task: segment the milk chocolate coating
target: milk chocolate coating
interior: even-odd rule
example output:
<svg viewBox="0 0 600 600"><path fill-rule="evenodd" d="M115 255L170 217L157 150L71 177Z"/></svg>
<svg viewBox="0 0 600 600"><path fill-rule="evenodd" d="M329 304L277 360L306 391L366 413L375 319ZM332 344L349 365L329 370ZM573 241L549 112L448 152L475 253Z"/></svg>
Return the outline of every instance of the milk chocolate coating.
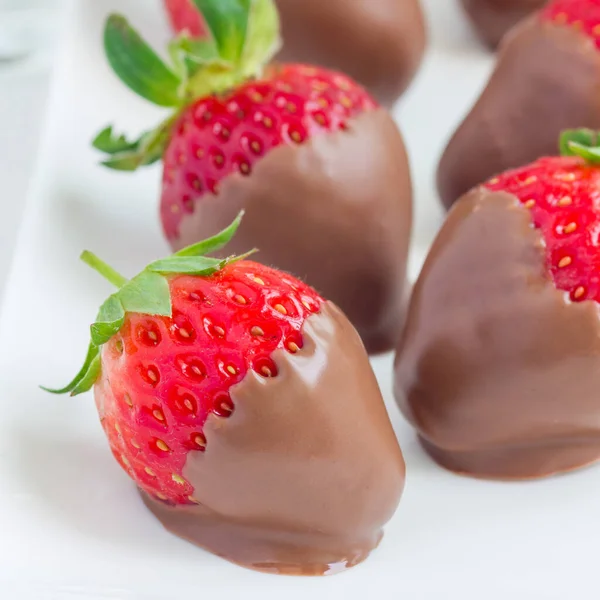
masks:
<svg viewBox="0 0 600 600"><path fill-rule="evenodd" d="M400 345L395 366L395 396L404 414L416 428L425 448L436 461L454 471L482 477L505 479L535 478L575 469L600 459L600 329L598 305L592 300L573 304L566 293L556 289L546 270L544 245L540 232L532 227L530 215L513 195L477 189L456 203L432 248L414 290L404 340Z"/></svg>
<svg viewBox="0 0 600 600"><path fill-rule="evenodd" d="M528 163L542 156L557 154L559 133L566 128L588 127L596 129L600 127L600 53L591 38L570 28L542 22L535 15L512 31L503 42L496 68L485 90L466 119L453 136L440 162L438 173L438 187L443 202L448 207L464 193L502 171Z"/></svg>
<svg viewBox="0 0 600 600"><path fill-rule="evenodd" d="M374 375L358 335L339 309L327 302L319 314L310 316L303 326L304 347L296 354L276 350L273 356L279 375L266 379L250 370L242 382L230 388L235 410L229 419L210 415L203 430L207 439L206 452L190 452L183 473L193 486L198 506L170 506L145 496L146 503L168 530L230 561L258 570L287 574L321 575L337 572L363 561L382 539L382 528L396 510L404 486L405 466Z"/></svg>
<svg viewBox="0 0 600 600"><path fill-rule="evenodd" d="M426 42L425 23L419 0L278 0L277 4L280 12L284 45L278 59L287 62L303 62L320 65L344 72L368 89L383 106L390 107L408 87L418 69L424 53Z"/></svg>
<svg viewBox="0 0 600 600"><path fill-rule="evenodd" d="M195 204L195 212L182 220L179 240L171 240L176 250L210 236L230 223L242 207L247 211L235 239L223 250L222 255L242 253L253 247L258 247L257 260L295 274L335 303L345 312L361 335L369 353L390 350L398 339L405 315L406 267L412 220L411 180L405 148L399 132L391 117L382 109L362 115L349 123L349 130L317 136L305 144L275 148L256 164L250 177L234 174L224 179L218 196L205 195Z"/></svg>
<svg viewBox="0 0 600 600"><path fill-rule="evenodd" d="M461 0L465 10L482 40L491 48L496 48L507 31L535 11L542 8L549 0Z"/></svg>

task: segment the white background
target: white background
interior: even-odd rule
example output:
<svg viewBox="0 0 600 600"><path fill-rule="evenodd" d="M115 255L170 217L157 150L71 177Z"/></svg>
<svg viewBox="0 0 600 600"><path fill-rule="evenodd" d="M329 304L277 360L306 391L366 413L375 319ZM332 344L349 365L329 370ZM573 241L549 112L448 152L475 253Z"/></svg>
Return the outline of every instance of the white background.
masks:
<svg viewBox="0 0 600 600"><path fill-rule="evenodd" d="M255 573L231 565L166 533L144 508L130 481L111 458L90 395L73 399L48 397L36 384L62 384L76 371L83 356L89 322L109 288L76 260L83 246L96 251L128 275L167 250L157 222L158 168L127 177L97 168L97 156L89 147L89 139L108 119L133 132L155 122L160 114L118 85L103 62L99 42L102 15L114 7L131 15L155 41L166 37L159 25L158 0L84 0L73 2L52 88L48 122L37 163L0 320L0 594L1 600L173 600L185 598L285 600L370 598L420 600L522 600L597 599L600 526L600 469L594 468L541 482L520 484L481 482L455 476L435 466L424 454L391 399L391 355L373 363L408 464L407 491L379 549L365 563L344 574L328 578L289 578ZM448 135L481 89L493 62L474 40L452 0L426 0L433 42L422 72L396 113L409 145L415 179L417 219L412 269L414 274L442 218L433 186L434 167ZM9 179L10 202L22 202L33 159L35 121L44 97L25 99L26 91L44 83L31 81L9 93L0 85L0 107L11 106L10 114L2 113L1 159L4 192ZM3 221L2 238L15 229L15 220Z"/></svg>
<svg viewBox="0 0 600 600"><path fill-rule="evenodd" d="M2 215L0 219L0 297L4 289L5 279L12 255L12 251L23 212L30 180L35 168L40 134L45 115L47 95L57 40L63 0L0 0L0 180L2 184ZM8 56L29 49L32 53L23 55L21 60L9 61Z"/></svg>

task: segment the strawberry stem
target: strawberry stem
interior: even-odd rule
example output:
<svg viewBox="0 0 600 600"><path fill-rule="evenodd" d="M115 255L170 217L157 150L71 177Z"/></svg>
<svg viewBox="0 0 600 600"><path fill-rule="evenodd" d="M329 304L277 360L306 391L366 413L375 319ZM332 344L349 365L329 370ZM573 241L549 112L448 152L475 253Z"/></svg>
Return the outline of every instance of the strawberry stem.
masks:
<svg viewBox="0 0 600 600"><path fill-rule="evenodd" d="M91 252L86 250L81 254L80 259L89 266L101 275L108 281L116 287L120 289L122 287L129 281L107 264Z"/></svg>

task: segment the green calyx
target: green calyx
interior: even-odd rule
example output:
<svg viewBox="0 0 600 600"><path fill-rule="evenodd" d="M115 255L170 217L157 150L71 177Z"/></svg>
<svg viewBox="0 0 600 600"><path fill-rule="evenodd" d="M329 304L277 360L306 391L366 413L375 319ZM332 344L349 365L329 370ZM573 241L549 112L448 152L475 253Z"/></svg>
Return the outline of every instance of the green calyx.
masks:
<svg viewBox="0 0 600 600"><path fill-rule="evenodd" d="M117 290L102 305L95 321L90 327L90 342L83 366L73 380L65 387L61 389L41 388L51 393L77 395L90 390L100 375L100 348L119 332L123 325L127 313L140 313L155 316L172 317L172 308L168 276L184 274L208 277L231 263L242 260L254 252L222 259L206 256L225 247L234 236L241 222L244 213L242 211L231 225L215 236L183 249L168 258L156 261L147 266L141 273L128 280L89 251L84 251L81 256L82 260L115 286Z"/></svg>
<svg viewBox="0 0 600 600"><path fill-rule="evenodd" d="M260 77L263 69L279 49L279 17L274 0L192 0L203 16L210 35L196 40L184 35L175 39L168 48L171 65L167 65L129 24L124 16L113 14L107 20L104 33L104 43L107 59L117 75L131 90L152 103L175 110L174 114L153 131L145 133L134 141L128 141L124 136L115 134L111 127L104 129L93 142L94 147L110 156L102 163L112 169L131 171L160 160L169 141L172 128L180 112L191 102L199 98L224 92L249 79Z"/></svg>
<svg viewBox="0 0 600 600"><path fill-rule="evenodd" d="M600 164L600 133L590 129L583 129L578 129L566 130L561 133L559 144L561 155L566 156L577 156L582 158L592 164Z"/></svg>

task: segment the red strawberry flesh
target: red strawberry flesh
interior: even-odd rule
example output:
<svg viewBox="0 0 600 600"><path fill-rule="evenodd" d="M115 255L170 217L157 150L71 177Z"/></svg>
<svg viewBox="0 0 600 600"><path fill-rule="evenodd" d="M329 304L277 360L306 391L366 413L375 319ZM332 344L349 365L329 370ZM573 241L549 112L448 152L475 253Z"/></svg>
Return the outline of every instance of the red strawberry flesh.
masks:
<svg viewBox="0 0 600 600"><path fill-rule="evenodd" d="M106 434L115 457L140 488L156 498L176 504L193 503L193 489L182 473L189 452L204 451L207 442L202 429L210 413L227 419L235 409L228 390L243 379L250 368L265 377L277 377L277 368L272 358L273 352L278 349L293 353L302 347L302 326L307 317L319 311L323 300L309 287L292 277L255 263L246 261L231 264L210 277L177 276L169 280L173 307L173 318L128 314L121 332L105 345L102 352L102 375L96 386L96 400Z"/></svg>
<svg viewBox="0 0 600 600"><path fill-rule="evenodd" d="M591 300L600 301L600 169L590 165L580 158L574 157L543 158L528 166L509 171L489 181L485 186L492 191L505 191L516 196L522 204L530 210L534 226L541 231L546 247L547 266L557 288L568 293L573 301Z"/></svg>
<svg viewBox="0 0 600 600"><path fill-rule="evenodd" d="M597 47L600 48L600 0L557 0L549 3L542 11L541 16L542 20L549 21L576 29L584 33L594 40Z"/></svg>
<svg viewBox="0 0 600 600"><path fill-rule="evenodd" d="M188 33L193 37L203 37L206 33L204 22L200 14L191 0L165 0L165 5L173 27L175 31Z"/></svg>
<svg viewBox="0 0 600 600"><path fill-rule="evenodd" d="M344 75L319 68L300 65L287 65L272 70L264 81L246 83L227 95L200 99L182 114L164 156L164 168L161 216L166 235L170 240L178 237L179 225L185 213L193 212L195 202L207 193L217 194L221 180L234 173L250 177L254 165L271 150L282 145L302 144L317 135L346 128L350 119L376 107L374 100L359 86Z"/></svg>

